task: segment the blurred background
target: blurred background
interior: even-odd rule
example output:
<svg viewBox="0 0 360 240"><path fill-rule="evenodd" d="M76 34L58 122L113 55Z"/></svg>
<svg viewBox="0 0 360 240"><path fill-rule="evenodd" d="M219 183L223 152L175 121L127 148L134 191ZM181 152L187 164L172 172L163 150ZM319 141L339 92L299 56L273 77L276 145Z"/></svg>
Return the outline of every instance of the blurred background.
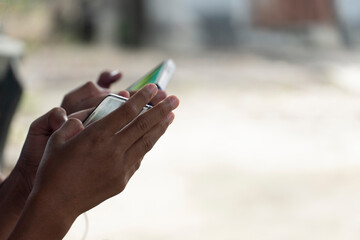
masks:
<svg viewBox="0 0 360 240"><path fill-rule="evenodd" d="M172 57L177 64L177 70L167 93L178 95L181 101L174 123L152 151L147 155L142 167L132 179L124 192L88 212L89 226L86 239L126 239L130 240L153 239L206 239L247 240L278 239L360 239L360 231L360 2L356 0L177 0L170 1L150 0L0 0L0 66L1 80L12 79L11 91L0 93L2 99L12 97L11 104L2 107L19 105L12 121L0 115L4 127L11 122L5 143L6 128L1 128L2 171L7 174L16 163L29 126L34 119L60 104L64 94L86 82L96 80L101 71L119 69L124 73L123 80L114 86L114 90L124 89L164 59ZM80 216L65 239L81 239L86 229L84 218Z"/></svg>

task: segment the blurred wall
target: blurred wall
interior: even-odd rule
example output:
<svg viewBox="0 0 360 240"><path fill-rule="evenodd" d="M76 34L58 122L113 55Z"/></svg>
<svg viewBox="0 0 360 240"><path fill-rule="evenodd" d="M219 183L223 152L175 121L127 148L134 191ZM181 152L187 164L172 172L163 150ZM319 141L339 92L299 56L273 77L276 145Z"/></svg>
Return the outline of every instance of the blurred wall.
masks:
<svg viewBox="0 0 360 240"><path fill-rule="evenodd" d="M146 17L148 24L148 29L147 36L149 41L154 44L183 48L192 48L222 46L232 46L243 40L246 36L244 32L248 29L251 22L251 0L229 0L219 1L215 0L207 1L203 0L197 1L192 1L188 0L182 1L178 0L164 3L164 1L156 0L148 0L146 6Z"/></svg>
<svg viewBox="0 0 360 240"><path fill-rule="evenodd" d="M359 15L360 7L360 1L356 0L335 0L335 5L337 10L338 16L338 22L344 41L349 47L353 47L360 44L360 13Z"/></svg>
<svg viewBox="0 0 360 240"><path fill-rule="evenodd" d="M360 45L360 8L358 0L213 0L200 0L196 1L186 0L163 1L157 0L113 0L93 1L89 0L55 1L44 0L33 4L22 11L11 11L7 18L6 24L14 36L34 41L48 38L78 40L85 42L94 42L106 44L118 44L126 46L140 46L144 45L180 49L234 48L248 45L252 46L280 44L286 42L290 44L301 44L305 46L326 47L342 47L343 43L353 46ZM30 22L31 28L25 26L22 22ZM12 5L14 9L18 9L17 5Z"/></svg>
<svg viewBox="0 0 360 240"><path fill-rule="evenodd" d="M359 6L359 1L355 0L262 0L227 0L221 1L213 0L209 1L203 0L196 1L180 0L168 2L157 0L148 0L146 4L146 17L147 27L146 42L162 47L167 46L178 48L201 48L234 47L246 45L283 45L284 41L291 45L300 45L328 48L337 48L360 39L357 33L360 21Z"/></svg>
<svg viewBox="0 0 360 240"><path fill-rule="evenodd" d="M338 11L342 18L343 19L350 25L355 25L359 26L360 24L360 13L359 15L360 7L360 1L356 0L335 0L335 4L338 9Z"/></svg>

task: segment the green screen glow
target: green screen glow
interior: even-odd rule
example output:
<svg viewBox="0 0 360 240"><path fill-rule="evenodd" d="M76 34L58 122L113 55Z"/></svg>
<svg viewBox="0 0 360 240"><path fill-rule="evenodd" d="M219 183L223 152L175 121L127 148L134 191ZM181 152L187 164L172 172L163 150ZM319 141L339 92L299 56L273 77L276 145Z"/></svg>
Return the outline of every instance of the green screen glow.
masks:
<svg viewBox="0 0 360 240"><path fill-rule="evenodd" d="M137 82L128 89L130 91L137 91L144 87L147 84L152 83L156 84L156 81L159 73L161 69L162 65L161 65L152 72L147 75L143 78Z"/></svg>

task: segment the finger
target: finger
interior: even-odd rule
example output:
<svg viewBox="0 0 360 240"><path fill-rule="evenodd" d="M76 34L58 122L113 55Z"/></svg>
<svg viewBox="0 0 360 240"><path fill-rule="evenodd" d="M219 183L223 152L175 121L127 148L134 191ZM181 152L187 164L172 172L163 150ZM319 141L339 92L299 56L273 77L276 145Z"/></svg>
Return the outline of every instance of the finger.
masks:
<svg viewBox="0 0 360 240"><path fill-rule="evenodd" d="M65 99L69 99L69 101L76 99L79 101L83 101L85 99L89 98L89 97L98 95L101 91L102 93L102 89L93 82L90 81L77 88L72 91L65 96ZM81 96L80 98L78 97Z"/></svg>
<svg viewBox="0 0 360 240"><path fill-rule="evenodd" d="M49 125L52 131L53 132L59 129L68 119L66 115L66 111L62 108L54 108L50 113L48 120Z"/></svg>
<svg viewBox="0 0 360 240"><path fill-rule="evenodd" d="M109 93L102 93L97 96L87 100L79 104L78 111L82 110L83 109L87 109L96 107L108 94Z"/></svg>
<svg viewBox="0 0 360 240"><path fill-rule="evenodd" d="M169 115L171 111L177 108L179 104L179 100L174 96L170 96L159 104L140 116L123 130L117 134L117 139L119 140L119 144L123 146L125 150L129 147L157 124Z"/></svg>
<svg viewBox="0 0 360 240"><path fill-rule="evenodd" d="M127 151L125 154L125 160L126 158L125 166L135 166L137 171L137 168L139 168L141 161L145 154L150 151L162 135L164 134L168 127L173 121L175 116L174 113L169 113L167 117L155 126L148 132L134 143Z"/></svg>
<svg viewBox="0 0 360 240"><path fill-rule="evenodd" d="M97 82L98 86L105 88L107 88L108 82L109 77L110 79L110 73L109 71L106 71L102 72L98 78Z"/></svg>
<svg viewBox="0 0 360 240"><path fill-rule="evenodd" d="M128 91L124 90L122 91L121 91L117 94L119 95L126 98L130 98L130 93Z"/></svg>
<svg viewBox="0 0 360 240"><path fill-rule="evenodd" d="M63 124L61 128L56 131L53 135L52 138L56 139L56 141L63 143L67 141L81 132L84 128L81 121L80 120L75 118L70 118L72 119L69 119Z"/></svg>
<svg viewBox="0 0 360 240"><path fill-rule="evenodd" d="M134 95L138 92L136 91L129 91L131 97L132 96Z"/></svg>
<svg viewBox="0 0 360 240"><path fill-rule="evenodd" d="M116 110L111 113L102 119L98 121L93 124L94 128L96 126L111 135L114 134L125 126L135 118L136 118L145 105L156 95L157 89L156 85L152 84L148 84L136 94L132 97L124 104Z"/></svg>
<svg viewBox="0 0 360 240"><path fill-rule="evenodd" d="M120 80L122 78L123 74L118 70L115 70L111 72L110 75L111 78L114 82Z"/></svg>
<svg viewBox="0 0 360 240"><path fill-rule="evenodd" d="M165 91L161 90L159 90L156 96L151 100L150 104L153 106L157 105L159 103L167 97L167 95Z"/></svg>
<svg viewBox="0 0 360 240"><path fill-rule="evenodd" d="M30 135L50 135L55 131L60 128L67 119L66 112L63 108L57 107L58 108L54 108L47 113L36 120L31 124L29 132Z"/></svg>
<svg viewBox="0 0 360 240"><path fill-rule="evenodd" d="M116 82L122 77L122 73L121 73L117 70L110 72L106 71L102 72L99 77L97 83L100 87L105 88L110 88L111 85Z"/></svg>
<svg viewBox="0 0 360 240"><path fill-rule="evenodd" d="M90 109L83 110L72 114L67 117L70 118L74 118L79 119L82 123L86 118L94 109L95 108L88 108Z"/></svg>
<svg viewBox="0 0 360 240"><path fill-rule="evenodd" d="M86 109L92 107L90 106L89 106L81 108L81 105L86 104L87 101L93 97L99 96L101 94L105 94L105 95L109 93L109 91L107 90L102 89L94 83L92 82L88 82L86 83L80 87L75 89L67 94L65 96L61 104L61 107L63 107L69 115L70 114L80 110Z"/></svg>
<svg viewBox="0 0 360 240"><path fill-rule="evenodd" d="M156 96L154 97L150 103L150 105L154 106L156 105L167 97L167 96L166 92L162 90L158 90L158 92ZM137 92L135 91L130 91L130 96L134 95Z"/></svg>

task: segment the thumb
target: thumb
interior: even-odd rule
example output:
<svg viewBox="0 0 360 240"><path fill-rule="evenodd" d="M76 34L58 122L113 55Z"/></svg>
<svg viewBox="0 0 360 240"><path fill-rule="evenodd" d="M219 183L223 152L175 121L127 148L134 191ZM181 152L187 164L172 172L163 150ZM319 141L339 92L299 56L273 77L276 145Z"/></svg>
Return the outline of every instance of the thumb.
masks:
<svg viewBox="0 0 360 240"><path fill-rule="evenodd" d="M54 138L56 138L56 140L61 142L63 143L67 141L81 132L84 128L84 127L82 123L79 119L74 118L70 118L54 133Z"/></svg>
<svg viewBox="0 0 360 240"><path fill-rule="evenodd" d="M98 79L97 83L100 87L108 89L111 85L119 80L122 76L122 74L117 70L110 72L106 71L101 73Z"/></svg>
<svg viewBox="0 0 360 240"><path fill-rule="evenodd" d="M46 135L50 136L53 132L60 128L65 121L67 120L66 111L62 108L56 107L58 108L54 108L44 115L40 117L32 123L29 130L29 134L32 135L36 136L41 135Z"/></svg>

